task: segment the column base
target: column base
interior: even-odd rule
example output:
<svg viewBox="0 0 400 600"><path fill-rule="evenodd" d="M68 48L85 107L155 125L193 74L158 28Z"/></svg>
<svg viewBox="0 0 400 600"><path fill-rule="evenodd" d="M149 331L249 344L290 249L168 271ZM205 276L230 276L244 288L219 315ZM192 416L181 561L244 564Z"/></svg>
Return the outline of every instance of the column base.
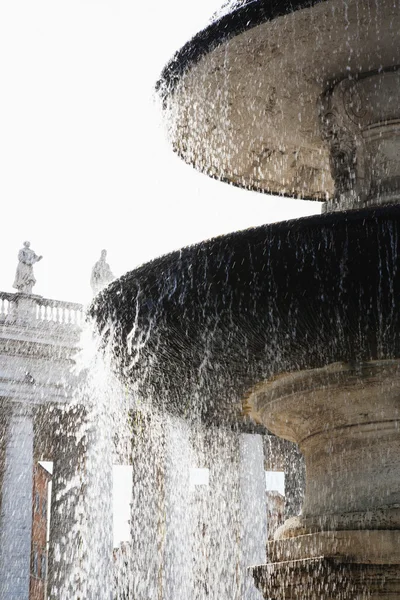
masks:
<svg viewBox="0 0 400 600"><path fill-rule="evenodd" d="M344 600L364 598L384 600L400 598L400 548L398 531L372 530L355 531L321 532L315 534L301 535L294 538L276 540L268 543L267 552L270 563L253 568L253 575L256 585L266 598L273 600L289 600L306 597L308 599L328 600L340 598Z"/></svg>
<svg viewBox="0 0 400 600"><path fill-rule="evenodd" d="M280 540L313 534L320 532L325 532L331 535L335 535L352 530L368 531L370 533L374 530L390 530L400 532L400 507L396 504L395 506L375 508L364 512L354 512L313 516L308 517L304 516L298 516L287 519L276 531L274 537L275 540Z"/></svg>
<svg viewBox="0 0 400 600"><path fill-rule="evenodd" d="M259 387L248 400L272 432L298 443L306 462L306 493L301 515L288 520L275 532L275 540L267 544L268 565L253 568L253 575L257 586L267 600L333 600L400 599L400 474L399 465L400 439L399 434L400 412L400 364L398 360L383 360L351 365L336 363L323 368L284 375Z"/></svg>
<svg viewBox="0 0 400 600"><path fill-rule="evenodd" d="M354 600L367 598L371 600L394 600L400 597L400 565L385 564L352 563L341 557L322 556L313 558L275 563L253 568L253 576L257 587L267 600L290 600L304 597L308 600Z"/></svg>

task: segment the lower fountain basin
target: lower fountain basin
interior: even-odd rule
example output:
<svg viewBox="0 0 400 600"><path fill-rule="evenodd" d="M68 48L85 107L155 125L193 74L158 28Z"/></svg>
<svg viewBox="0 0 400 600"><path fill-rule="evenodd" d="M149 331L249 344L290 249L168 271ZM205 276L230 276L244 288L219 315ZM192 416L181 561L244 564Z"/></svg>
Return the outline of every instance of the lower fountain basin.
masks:
<svg viewBox="0 0 400 600"><path fill-rule="evenodd" d="M339 362L323 368L284 375L264 384L259 384L247 400L248 406L273 433L297 443L305 459L306 473L306 490L301 516L291 518L274 534L278 540L321 531L366 530L400 530L400 466L398 458L400 453L400 360L380 360L351 366Z"/></svg>
<svg viewBox="0 0 400 600"><path fill-rule="evenodd" d="M116 370L123 382L168 411L181 415L199 413L203 419L216 421L238 416L246 392L261 381L270 380L279 374L322 367L337 362L353 363L400 358L400 206L393 205L380 208L311 217L252 229L217 238L173 253L145 265L115 281L95 299L89 311L113 356Z"/></svg>
<svg viewBox="0 0 400 600"><path fill-rule="evenodd" d="M256 585L265 598L272 598L276 600L291 600L304 597L314 600L334 600L339 597L354 600L367 597L373 600L393 600L398 598L400 587L400 570L398 565L386 564L368 564L354 563L346 558L320 556L316 558L303 560L282 562L253 568L253 574Z"/></svg>

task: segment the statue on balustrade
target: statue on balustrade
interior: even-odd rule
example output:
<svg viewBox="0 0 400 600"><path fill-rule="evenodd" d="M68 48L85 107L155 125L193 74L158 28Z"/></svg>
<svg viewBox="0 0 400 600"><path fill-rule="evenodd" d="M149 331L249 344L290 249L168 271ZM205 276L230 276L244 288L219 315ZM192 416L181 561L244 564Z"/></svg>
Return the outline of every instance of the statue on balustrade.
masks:
<svg viewBox="0 0 400 600"><path fill-rule="evenodd" d="M91 277L91 285L94 296L103 289L115 278L111 270L109 265L106 261L107 255L107 251L102 249L100 258L95 264L92 270Z"/></svg>
<svg viewBox="0 0 400 600"><path fill-rule="evenodd" d="M26 241L23 248L18 252L18 264L15 279L13 286L15 288L21 293L28 294L32 294L32 289L36 282L33 271L33 265L41 260L43 256L38 256L30 247L30 242Z"/></svg>

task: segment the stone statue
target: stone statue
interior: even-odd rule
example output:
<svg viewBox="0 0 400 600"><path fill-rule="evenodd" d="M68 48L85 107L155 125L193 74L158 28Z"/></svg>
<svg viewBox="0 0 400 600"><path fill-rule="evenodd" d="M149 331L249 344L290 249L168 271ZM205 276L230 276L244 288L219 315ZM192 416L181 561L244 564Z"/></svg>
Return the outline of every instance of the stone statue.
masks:
<svg viewBox="0 0 400 600"><path fill-rule="evenodd" d="M95 264L92 270L91 277L91 285L94 296L107 286L114 278L113 274L108 263L106 261L107 251L102 249L100 258Z"/></svg>
<svg viewBox="0 0 400 600"><path fill-rule="evenodd" d="M43 256L38 256L30 247L30 242L26 241L23 248L18 252L18 261L19 261L16 272L15 280L13 286L15 288L21 293L28 294L32 294L32 289L36 282L33 272L33 265L41 260Z"/></svg>

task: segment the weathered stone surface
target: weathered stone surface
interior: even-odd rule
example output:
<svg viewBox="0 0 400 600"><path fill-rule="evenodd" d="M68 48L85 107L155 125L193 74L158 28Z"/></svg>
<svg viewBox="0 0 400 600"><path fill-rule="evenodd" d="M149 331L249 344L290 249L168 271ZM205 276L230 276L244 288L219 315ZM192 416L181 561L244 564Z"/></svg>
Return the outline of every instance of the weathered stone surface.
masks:
<svg viewBox="0 0 400 600"><path fill-rule="evenodd" d="M51 515L51 525L49 551L48 584L48 597L52 600L68 600L74 596L78 590L85 593L87 583L84 570L85 552L82 540L85 534L86 520L83 511L83 498L85 491L85 451L86 437L77 434L82 427L82 416L75 411L67 411L57 410L58 416L56 439L54 445Z"/></svg>
<svg viewBox="0 0 400 600"><path fill-rule="evenodd" d="M267 546L267 554L269 562L274 563L289 561L301 560L305 557L329 556L344 559L351 557L351 563L380 564L389 564L400 565L400 535L399 530L372 530L327 531L293 537L286 539L279 539L269 542Z"/></svg>
<svg viewBox="0 0 400 600"><path fill-rule="evenodd" d="M248 400L257 415L272 432L298 443L306 461L306 492L301 517L287 524L281 532L281 536L292 536L299 532L329 529L357 529L400 528L400 439L398 428L400 417L400 363L394 360L373 362L352 366L338 363L325 368L289 374L259 387Z"/></svg>
<svg viewBox="0 0 400 600"><path fill-rule="evenodd" d="M398 254L388 261L386 253L397 245L397 233L387 239L382 230L370 239L366 219L355 236L349 230L339 243L339 230L350 217L342 215L330 222L326 238L322 219L315 225L321 242L315 245L303 236L292 238L297 225L291 224L282 238L278 226L261 247L259 263L252 245L248 263L245 249L251 235L217 241L164 260L174 289L157 294L156 274L161 262L131 275L105 299L109 312L123 316L118 347L124 347L124 329L132 319L135 292L127 303L124 285L146 288L142 317L151 341L167 340L156 358L159 372L168 373L175 343L192 363L205 352L200 341L207 338L207 356L211 355L219 384L224 370L231 376L222 382L238 391L246 379L253 391L243 408L272 432L298 443L306 461L306 492L302 514L287 521L269 546L269 563L254 570L255 579L266 599L316 598L320 599L400 598L399 532L400 528L400 438L398 429L400 418L399 352L396 341L400 328L393 320L397 298L391 283L398 268ZM173 147L184 160L213 177L256 190L325 201L329 211L400 202L400 81L399 6L391 1L331 0L303 3L253 1L223 17L189 42L164 71L163 99ZM197 265L206 266L205 301L199 303ZM264 353L265 384L259 385L262 359ZM290 260L282 259L291 243L295 249ZM370 254L376 251L380 258L377 272ZM313 288L324 272L326 286ZM186 322L174 322L174 309ZM338 242L341 247L334 261L332 252ZM158 308L148 310L150 297ZM325 266L317 264L321 252ZM216 340L211 353L209 339ZM228 356L235 345L236 357ZM242 363L253 365L247 372ZM359 278L365 268L366 279Z"/></svg>
<svg viewBox="0 0 400 600"><path fill-rule="evenodd" d="M6 294L8 301L7 310L4 310L4 299L0 319L0 406L5 406L9 403L15 401L33 405L47 405L52 402L57 404L69 402L79 379L73 372L83 320L82 306L72 303L52 301L36 296L10 295Z"/></svg>
<svg viewBox="0 0 400 600"><path fill-rule="evenodd" d="M328 0L315 3L271 3L258 0L213 24L184 47L164 72L164 99L167 121L173 148L185 161L211 176L241 186L265 192L325 201L334 197L334 178L339 174L337 168L331 172L330 143L322 139L317 107L320 98L333 83L350 79L353 84L360 74L394 68L400 63L400 13L397 5L391 1ZM387 182L398 152L397 126L393 121L381 138L378 129L360 132L368 148L369 158L374 159L375 178L379 180L383 169ZM376 190L395 201L390 187L376 185ZM354 139L350 138L350 162L354 156ZM361 158L359 154L357 170L360 176ZM377 121L383 123L385 117L383 112ZM391 141L385 138L392 127Z"/></svg>
<svg viewBox="0 0 400 600"><path fill-rule="evenodd" d="M399 468L400 438L398 428L400 417L399 360L385 360L350 365L337 362L324 368L283 375L257 388L247 401L257 416L272 432L298 443L306 462L306 492L301 515L290 519L275 533L275 539L267 545L267 565L258 567L253 572L257 584L266 598L277 600L305 597L329 600L339 596L347 599L400 597L400 472Z"/></svg>
<svg viewBox="0 0 400 600"><path fill-rule="evenodd" d="M95 264L92 269L91 278L91 282L92 291L94 296L107 286L111 281L115 278L108 263L106 262L107 254L107 250L102 250L100 258Z"/></svg>
<svg viewBox="0 0 400 600"><path fill-rule="evenodd" d="M335 183L335 191L334 198L326 203L325 210L341 210L379 204L396 203L400 202L400 109L398 100L400 93L400 71L390 69L386 72L368 73L352 78L346 78L326 91L320 99L320 118L323 138L329 143L331 172Z"/></svg>

